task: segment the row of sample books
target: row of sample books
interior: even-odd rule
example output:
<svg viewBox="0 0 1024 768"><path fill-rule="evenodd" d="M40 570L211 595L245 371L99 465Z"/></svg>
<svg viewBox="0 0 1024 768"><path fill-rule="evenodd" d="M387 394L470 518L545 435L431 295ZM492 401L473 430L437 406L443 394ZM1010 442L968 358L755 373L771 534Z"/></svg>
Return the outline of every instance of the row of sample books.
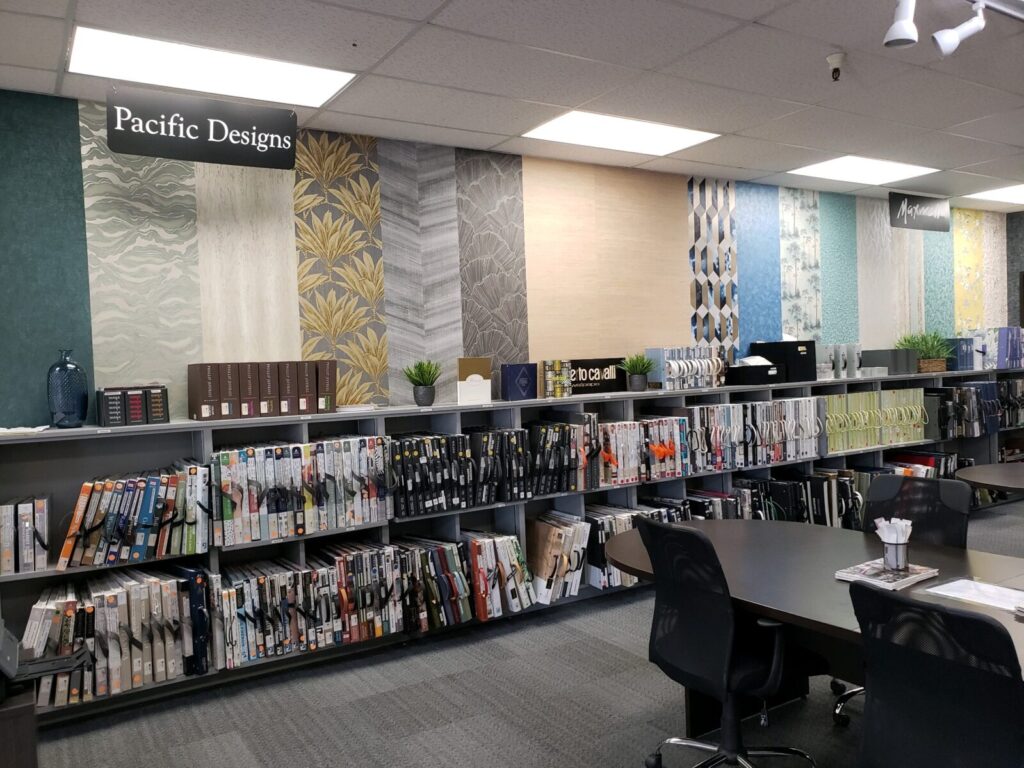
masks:
<svg viewBox="0 0 1024 768"><path fill-rule="evenodd" d="M925 405L925 390L918 388L862 392L824 396L825 406L825 430L827 437L828 453L866 449L921 441L925 440L925 423L930 420Z"/></svg>
<svg viewBox="0 0 1024 768"><path fill-rule="evenodd" d="M1014 397L1009 393L1020 390L1021 381L1000 382L963 382L954 387L937 387L924 389L924 403L928 418L925 430L926 438L935 440L959 438L971 438L998 432L1003 420L1001 404L1005 401L1013 417Z"/></svg>
<svg viewBox="0 0 1024 768"><path fill-rule="evenodd" d="M315 532L338 530L388 520L395 515L395 502L390 491L392 484L388 480L392 443L382 436L338 436L319 438L309 443L273 443L218 450L212 456L210 497L212 546L229 547L259 541L271 541L299 537Z"/></svg>
<svg viewBox="0 0 1024 768"><path fill-rule="evenodd" d="M1000 426L1004 428L1012 428L1024 426L1024 379L1008 379L997 382L997 390L999 405Z"/></svg>
<svg viewBox="0 0 1024 768"><path fill-rule="evenodd" d="M169 468L127 477L105 478L84 482L81 486L56 566L59 571L82 566L112 566L182 555L202 553L209 549L209 515L210 467L186 459Z"/></svg>
<svg viewBox="0 0 1024 768"><path fill-rule="evenodd" d="M41 678L37 690L37 707L72 705L187 676L207 673L210 620L206 574L203 570L169 566L166 573L144 573L134 570L112 572L76 585L59 585L46 589L32 608L22 639L23 652L28 659L68 657L84 647L89 651L86 662L80 667Z"/></svg>
<svg viewBox="0 0 1024 768"><path fill-rule="evenodd" d="M0 575L36 572L46 570L48 562L48 532L50 500L46 495L22 498L0 503Z"/></svg>
<svg viewBox="0 0 1024 768"><path fill-rule="evenodd" d="M666 523L690 519L683 511L684 502L667 500L663 503L640 503L634 508L603 504L586 505L585 520L590 526L586 558L586 584L598 589L633 586L639 582L638 578L620 570L607 559L605 545L612 536L629 531L635 527L635 519L640 516Z"/></svg>
<svg viewBox="0 0 1024 768"><path fill-rule="evenodd" d="M221 573L170 565L161 573L128 569L94 577L83 583L59 585L46 589L32 608L22 641L26 659L65 658L86 647L87 661L74 670L42 679L37 694L38 707L64 707L181 678L238 668L263 659L364 642L401 633L414 634L521 612L538 602L534 582L516 536L465 530L459 543L411 537L391 543L349 543L326 546L303 565L281 559L228 567Z"/></svg>
<svg viewBox="0 0 1024 768"><path fill-rule="evenodd" d="M188 364L187 373L188 418L196 420L231 419L334 412L336 408L337 360L306 360L302 361Z"/></svg>

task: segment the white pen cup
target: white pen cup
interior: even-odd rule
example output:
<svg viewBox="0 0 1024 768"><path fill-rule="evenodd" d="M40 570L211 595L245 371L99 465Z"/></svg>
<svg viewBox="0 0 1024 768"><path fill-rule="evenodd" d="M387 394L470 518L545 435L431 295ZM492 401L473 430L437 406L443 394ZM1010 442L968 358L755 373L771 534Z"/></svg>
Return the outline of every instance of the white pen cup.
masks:
<svg viewBox="0 0 1024 768"><path fill-rule="evenodd" d="M906 571L909 567L908 551L910 542L896 543L883 542L883 565L885 569L897 571Z"/></svg>

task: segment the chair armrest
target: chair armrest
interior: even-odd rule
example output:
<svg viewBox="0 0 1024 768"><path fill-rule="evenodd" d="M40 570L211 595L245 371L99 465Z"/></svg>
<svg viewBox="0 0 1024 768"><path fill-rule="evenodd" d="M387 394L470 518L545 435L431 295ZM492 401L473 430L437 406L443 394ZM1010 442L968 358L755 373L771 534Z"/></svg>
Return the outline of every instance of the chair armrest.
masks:
<svg viewBox="0 0 1024 768"><path fill-rule="evenodd" d="M766 698L775 694L781 684L783 669L783 661L785 653L785 637L782 623L767 618L759 618L756 624L760 627L773 630L773 646L772 657L769 675L759 695Z"/></svg>
<svg viewBox="0 0 1024 768"><path fill-rule="evenodd" d="M758 618L757 621L757 625L761 627L766 628L778 629L782 627L782 623L777 621L765 618Z"/></svg>

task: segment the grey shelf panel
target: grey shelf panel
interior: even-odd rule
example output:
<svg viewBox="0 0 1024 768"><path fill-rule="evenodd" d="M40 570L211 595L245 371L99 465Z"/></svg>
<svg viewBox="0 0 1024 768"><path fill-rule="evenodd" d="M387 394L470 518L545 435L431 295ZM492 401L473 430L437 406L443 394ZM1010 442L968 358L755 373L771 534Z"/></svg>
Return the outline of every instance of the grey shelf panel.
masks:
<svg viewBox="0 0 1024 768"><path fill-rule="evenodd" d="M46 570L22 573L7 574L0 577L0 585L9 583L38 580L62 578L74 578L85 575L93 575L104 572L109 572L124 568L147 568L165 563L179 561L187 559L204 557L208 553L195 553L197 554L178 555L138 562L120 563L109 566L85 566L73 567L58 571L55 566L48 567Z"/></svg>
<svg viewBox="0 0 1024 768"><path fill-rule="evenodd" d="M1001 370L952 372L789 383L753 386L729 386L669 391L622 392L576 395L565 398L549 398L513 401L496 401L486 404L470 404L444 403L425 408L413 406L388 406L364 410L245 419L200 421L176 420L168 423L105 428L92 425L68 430L52 429L28 434L0 433L0 446L23 443L43 443L51 441L93 439L147 434L156 435L178 432L201 432L205 430L224 430L243 429L261 426L285 426L309 423L353 422L365 419L495 410L547 407L562 404L611 402L624 400L639 401L676 397L693 397L719 394L780 391L789 389L833 387L861 383L881 382L920 381L946 377L953 378L973 377L991 379L997 375L1010 375L1024 373L1024 369L1003 369Z"/></svg>
<svg viewBox="0 0 1024 768"><path fill-rule="evenodd" d="M355 526L331 529L324 531L317 530L302 536L246 542L240 544L216 548L221 552L227 552L242 551L284 544L292 544L315 539L336 536L363 531L379 529L387 527L390 520L370 522Z"/></svg>
<svg viewBox="0 0 1024 768"><path fill-rule="evenodd" d="M823 458L832 458L897 449L930 445L946 441L924 440L894 444L873 446L868 448L856 449L827 453Z"/></svg>

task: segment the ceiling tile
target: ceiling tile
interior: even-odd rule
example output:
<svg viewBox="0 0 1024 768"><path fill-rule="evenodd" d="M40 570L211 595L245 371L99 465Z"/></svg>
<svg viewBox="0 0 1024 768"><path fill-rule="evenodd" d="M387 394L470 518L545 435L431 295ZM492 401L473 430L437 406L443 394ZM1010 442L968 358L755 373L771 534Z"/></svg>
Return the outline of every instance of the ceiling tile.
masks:
<svg viewBox="0 0 1024 768"><path fill-rule="evenodd" d="M69 73L64 74L59 95L66 97L87 101L105 102L108 88L111 82L106 79Z"/></svg>
<svg viewBox="0 0 1024 768"><path fill-rule="evenodd" d="M758 178L756 183L773 185L791 188L816 190L817 191L843 193L851 194L855 190L863 187L863 185L784 173L780 173Z"/></svg>
<svg viewBox="0 0 1024 768"><path fill-rule="evenodd" d="M1004 203L995 202L963 197L951 198L950 203L952 207L1008 213L1013 212L1024 211L1024 206Z"/></svg>
<svg viewBox="0 0 1024 768"><path fill-rule="evenodd" d="M953 56L938 60L929 66L935 69L971 81L1018 93L1024 93L1024 78L1022 78L1021 61L1024 61L1024 33L1004 39L985 40L984 44L970 45L974 41L970 40L964 43ZM978 36L983 37L987 34L987 30Z"/></svg>
<svg viewBox="0 0 1024 768"><path fill-rule="evenodd" d="M444 0L315 0L326 4L345 7L358 10L402 17L410 19L421 20L426 18L438 8L444 4Z"/></svg>
<svg viewBox="0 0 1024 768"><path fill-rule="evenodd" d="M1024 105L1024 97L993 89L930 70L918 68L899 77L881 80L871 87L855 89L825 101L824 106L865 115L870 115L926 128L941 129L960 123Z"/></svg>
<svg viewBox="0 0 1024 768"><path fill-rule="evenodd" d="M1024 154L1019 154L1009 157L1003 157L998 159L963 167L958 170L986 175L997 175L1002 178L1010 179L1018 183L1024 182Z"/></svg>
<svg viewBox="0 0 1024 768"><path fill-rule="evenodd" d="M856 88L888 79L909 71L911 67L884 58L858 52L849 54L839 82L833 81L825 58L837 49L832 44L799 36L785 31L754 24L731 32L698 51L688 54L662 71L690 79L759 94L813 104Z"/></svg>
<svg viewBox="0 0 1024 768"><path fill-rule="evenodd" d="M663 157L654 159L636 166L642 169L708 178L745 181L763 176L763 171L725 166L669 157Z"/></svg>
<svg viewBox="0 0 1024 768"><path fill-rule="evenodd" d="M947 129L948 133L1017 146L1024 147L1024 109L1015 109L1009 111L952 126Z"/></svg>
<svg viewBox="0 0 1024 768"><path fill-rule="evenodd" d="M0 0L0 10L26 13L62 18L67 14L69 0Z"/></svg>
<svg viewBox="0 0 1024 768"><path fill-rule="evenodd" d="M53 94L56 81L56 72L46 70L0 65L0 89L23 91L40 93Z"/></svg>
<svg viewBox="0 0 1024 768"><path fill-rule="evenodd" d="M859 197L867 197L881 199L888 199L889 193L894 191L884 187L873 186L856 189L851 193Z"/></svg>
<svg viewBox="0 0 1024 768"><path fill-rule="evenodd" d="M962 166L1020 153L1019 147L967 138L942 132L934 131L903 141L895 141L879 146L873 151L875 157L943 169L956 169Z"/></svg>
<svg viewBox="0 0 1024 768"><path fill-rule="evenodd" d="M786 145L739 136L730 135L718 138L673 154L670 157L725 166L749 169L760 169L764 171L786 171L831 158L833 154L820 150Z"/></svg>
<svg viewBox="0 0 1024 768"><path fill-rule="evenodd" d="M677 3L709 10L743 19L752 20L792 1L793 0L673 0Z"/></svg>
<svg viewBox="0 0 1024 768"><path fill-rule="evenodd" d="M905 48L885 48L883 38L893 20L895 0L872 0L868 2L853 0L798 0L761 18L760 23L834 43L841 50L861 50L912 64L924 64L939 60L939 53L929 38L934 31L957 25L971 16L970 6L963 0L932 0L917 3L915 19L919 32L919 41L917 45ZM1020 23L990 12L984 34L990 41L1020 33Z"/></svg>
<svg viewBox="0 0 1024 768"><path fill-rule="evenodd" d="M431 23L504 40L627 66L648 69L660 66L718 37L737 25L738 21L657 0L536 0L526 3L503 0L454 0Z"/></svg>
<svg viewBox="0 0 1024 768"><path fill-rule="evenodd" d="M348 113L507 135L523 133L565 112L564 108L521 101L384 77L370 75L354 83L328 105L330 110Z"/></svg>
<svg viewBox="0 0 1024 768"><path fill-rule="evenodd" d="M492 41L432 26L426 26L381 63L375 73L515 98L568 106L576 106L636 76L636 70L498 41Z"/></svg>
<svg viewBox="0 0 1024 768"><path fill-rule="evenodd" d="M813 107L743 131L743 135L772 141L827 150L831 152L864 154L870 156L878 147L899 141L905 141L925 133L923 129L818 107Z"/></svg>
<svg viewBox="0 0 1024 768"><path fill-rule="evenodd" d="M60 65L65 45L65 23L59 19L4 12L0 12L0 64L31 68L56 70Z"/></svg>
<svg viewBox="0 0 1024 768"><path fill-rule="evenodd" d="M1012 183L1006 180L983 175L954 171L941 171L939 172L882 186L924 194L949 197L972 194L978 192L1008 186Z"/></svg>
<svg viewBox="0 0 1024 768"><path fill-rule="evenodd" d="M487 149L504 140L506 136L459 130L455 129L420 125L406 122L343 114L332 112L322 112L310 121L306 127L323 130L429 143L474 149Z"/></svg>
<svg viewBox="0 0 1024 768"><path fill-rule="evenodd" d="M415 27L412 22L386 18L305 0L254 3L246 0L176 0L172 3L161 0L90 0L77 4L76 19L85 25L94 24L109 30L216 48L316 66L354 71L368 68L401 41Z"/></svg>
<svg viewBox="0 0 1024 768"><path fill-rule="evenodd" d="M661 74L651 73L585 104L582 108L592 111L659 122L693 129L722 133L735 132L805 108L802 104L733 91Z"/></svg>
<svg viewBox="0 0 1024 768"><path fill-rule="evenodd" d="M523 155L605 165L632 167L651 159L651 155L646 155L542 140L514 137L494 147L494 151Z"/></svg>

